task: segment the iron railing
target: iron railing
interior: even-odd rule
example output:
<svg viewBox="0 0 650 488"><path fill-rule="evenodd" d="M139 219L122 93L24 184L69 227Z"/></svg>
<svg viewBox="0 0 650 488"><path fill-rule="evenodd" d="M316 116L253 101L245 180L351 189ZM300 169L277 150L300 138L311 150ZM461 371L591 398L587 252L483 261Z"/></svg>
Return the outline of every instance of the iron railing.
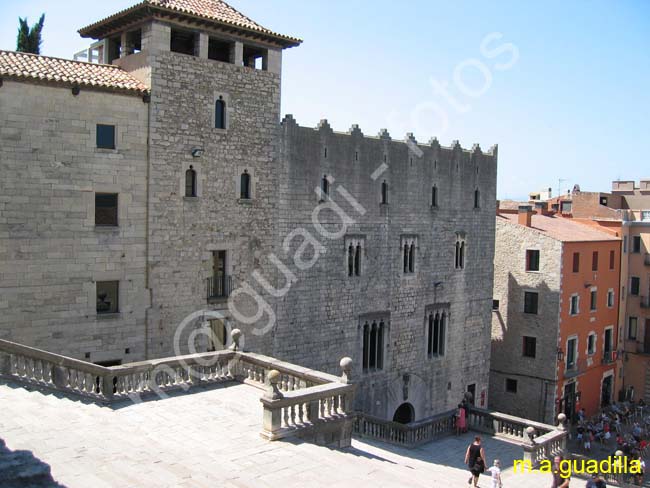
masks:
<svg viewBox="0 0 650 488"><path fill-rule="evenodd" d="M222 275L220 276L215 276L207 278L207 299L224 299L229 297L232 291L232 277L228 275Z"/></svg>

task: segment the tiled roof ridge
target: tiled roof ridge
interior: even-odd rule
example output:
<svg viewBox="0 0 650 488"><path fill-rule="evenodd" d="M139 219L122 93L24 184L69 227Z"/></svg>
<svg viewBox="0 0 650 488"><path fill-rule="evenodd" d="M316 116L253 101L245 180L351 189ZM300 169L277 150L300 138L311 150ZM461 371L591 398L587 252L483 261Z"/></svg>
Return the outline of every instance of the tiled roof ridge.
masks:
<svg viewBox="0 0 650 488"><path fill-rule="evenodd" d="M0 77L11 79L77 86L94 89L105 89L145 95L150 90L145 84L117 65L96 63L15 51L0 50Z"/></svg>
<svg viewBox="0 0 650 488"><path fill-rule="evenodd" d="M12 55L24 56L28 56L36 58L42 58L49 59L66 62L67 63L75 63L85 65L100 66L104 67L111 68L121 71L128 74L127 72L117 65L100 63L85 61L71 59L45 55L17 51L13 51L4 49L0 49L0 54L5 53Z"/></svg>
<svg viewBox="0 0 650 488"><path fill-rule="evenodd" d="M224 1L220 0L206 0L213 3L215 2L223 6L231 11L237 15L239 15L259 29L268 33L274 33L274 32L251 19L251 18L241 12ZM154 4L158 3L162 6L166 6L167 8L178 9L178 7L170 6L167 7L167 4L174 2L181 2L184 0L144 0L144 3L150 3ZM227 21L224 19L219 19L219 20L228 22L237 25L236 21ZM240 25L245 26L245 23Z"/></svg>

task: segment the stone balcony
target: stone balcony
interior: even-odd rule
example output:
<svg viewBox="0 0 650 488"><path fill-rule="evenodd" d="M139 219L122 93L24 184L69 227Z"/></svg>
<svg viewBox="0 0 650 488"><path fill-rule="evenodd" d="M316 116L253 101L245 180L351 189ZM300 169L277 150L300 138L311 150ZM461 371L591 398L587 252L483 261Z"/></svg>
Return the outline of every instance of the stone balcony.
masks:
<svg viewBox="0 0 650 488"><path fill-rule="evenodd" d="M7 447L0 451L0 467L5 460L28 458L39 476L52 475L52 484L36 484L32 486L101 487L204 487L403 486L405 478L414 487L464 485L468 476L462 463L466 447L475 433L483 431L489 459L501 458L505 477L514 486L547 486L547 475L512 473L513 459L529 459L534 465L566 448L565 429L476 408L468 413L468 426L476 432L454 438L449 414L406 425L368 417L350 410L355 389L350 360L341 360L342 376L334 376L238 349L237 335L233 335L232 350L160 359L106 368L6 341L0 341L0 435ZM7 482L0 471L0 486Z"/></svg>

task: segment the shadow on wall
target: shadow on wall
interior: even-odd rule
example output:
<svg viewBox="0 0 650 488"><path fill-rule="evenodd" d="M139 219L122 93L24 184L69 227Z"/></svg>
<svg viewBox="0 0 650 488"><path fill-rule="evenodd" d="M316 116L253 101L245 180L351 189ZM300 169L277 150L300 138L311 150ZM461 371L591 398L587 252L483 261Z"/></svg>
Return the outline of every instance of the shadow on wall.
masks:
<svg viewBox="0 0 650 488"><path fill-rule="evenodd" d="M546 412L550 407L550 394L545 384L549 382L554 382L556 365L559 292L550 289L546 281L541 281L535 286L524 286L510 273L508 273L507 297L501 297L500 309L493 312L492 323L491 356L491 381L495 382L495 373L499 374L500 381L490 385L490 408L503 412L539 421L549 421L548 415L553 416L552 412ZM504 377L509 376L518 380L522 388L519 394L527 391L537 397L523 399L505 391ZM535 357L524 357L524 336L535 338L534 351L527 351ZM537 293L536 298L525 300L526 292Z"/></svg>
<svg viewBox="0 0 650 488"><path fill-rule="evenodd" d="M4 440L0 439L0 485L4 488L65 488L65 486L58 483L52 478L50 466L34 456L32 452L27 450L19 450L13 451L7 448Z"/></svg>

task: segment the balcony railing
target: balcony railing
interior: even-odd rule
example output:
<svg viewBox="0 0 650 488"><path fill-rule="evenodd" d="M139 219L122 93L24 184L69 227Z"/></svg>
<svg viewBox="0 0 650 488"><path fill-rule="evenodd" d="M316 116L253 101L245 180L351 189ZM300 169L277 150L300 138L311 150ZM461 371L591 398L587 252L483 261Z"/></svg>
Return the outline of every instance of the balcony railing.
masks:
<svg viewBox="0 0 650 488"><path fill-rule="evenodd" d="M564 376L567 378L575 377L585 372L587 367L586 358L580 358L572 363L567 363Z"/></svg>
<svg viewBox="0 0 650 488"><path fill-rule="evenodd" d="M110 367L105 367L0 339L0 376L24 384L89 399L102 405L131 398L135 403L141 397L156 396L166 398L161 393L207 384L241 382L265 391L261 399L263 406L263 422L261 435L269 441L295 435L305 440L345 447L350 445L354 414L352 410L356 385L351 382L352 359L345 358L341 361L342 377L305 368L270 357L238 350L240 332L236 329L231 332L233 344L228 350L149 360Z"/></svg>
<svg viewBox="0 0 650 488"><path fill-rule="evenodd" d="M229 297L232 291L232 277L228 275L221 276L215 276L207 278L207 300L221 299L225 299Z"/></svg>
<svg viewBox="0 0 650 488"><path fill-rule="evenodd" d="M609 364L614 362L615 358L614 351L604 351L603 356L602 363L605 364Z"/></svg>

